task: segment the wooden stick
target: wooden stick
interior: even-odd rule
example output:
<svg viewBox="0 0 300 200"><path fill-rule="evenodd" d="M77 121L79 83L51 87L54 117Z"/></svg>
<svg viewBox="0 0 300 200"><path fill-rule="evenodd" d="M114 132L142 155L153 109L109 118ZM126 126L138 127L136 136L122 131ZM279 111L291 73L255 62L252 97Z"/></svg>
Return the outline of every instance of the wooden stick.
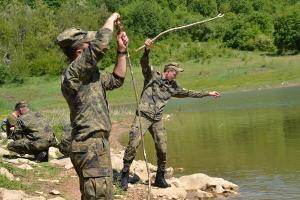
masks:
<svg viewBox="0 0 300 200"><path fill-rule="evenodd" d="M189 28L189 27L204 23L210 21L220 18L221 18L225 15L223 14L218 14L217 16L212 18L197 22L196 22L186 25L178 27L171 28L160 33L152 39L150 40L153 42L163 35L169 32L170 32L182 29ZM146 46L144 45L135 50L136 52L140 50Z"/></svg>

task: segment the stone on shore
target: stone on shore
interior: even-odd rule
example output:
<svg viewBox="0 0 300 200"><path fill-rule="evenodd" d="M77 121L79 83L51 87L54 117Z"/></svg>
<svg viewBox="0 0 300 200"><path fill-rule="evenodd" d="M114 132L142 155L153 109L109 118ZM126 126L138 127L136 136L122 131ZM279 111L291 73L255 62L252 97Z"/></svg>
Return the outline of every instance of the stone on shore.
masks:
<svg viewBox="0 0 300 200"><path fill-rule="evenodd" d="M238 186L235 184L225 180L221 178L210 177L204 174L198 173L199 174L194 174L177 178L172 177L171 179L167 179L167 182L171 184L171 187L163 189L154 187L151 192L153 198L174 199L195 199L210 198L214 197L223 196L234 195L238 193Z"/></svg>
<svg viewBox="0 0 300 200"><path fill-rule="evenodd" d="M7 150L0 147L0 156L9 155L10 155L10 152Z"/></svg>
<svg viewBox="0 0 300 200"><path fill-rule="evenodd" d="M1 167L0 170L0 175L1 175L7 178L12 181L13 179L14 181L14 175L9 172L6 168Z"/></svg>
<svg viewBox="0 0 300 200"><path fill-rule="evenodd" d="M46 198L39 196L41 197L37 197L31 196L20 190L8 190L4 188L0 188L0 199L3 200L46 200Z"/></svg>
<svg viewBox="0 0 300 200"><path fill-rule="evenodd" d="M50 163L56 165L63 167L66 169L70 169L73 168L73 165L69 157L68 158L56 159L51 160Z"/></svg>

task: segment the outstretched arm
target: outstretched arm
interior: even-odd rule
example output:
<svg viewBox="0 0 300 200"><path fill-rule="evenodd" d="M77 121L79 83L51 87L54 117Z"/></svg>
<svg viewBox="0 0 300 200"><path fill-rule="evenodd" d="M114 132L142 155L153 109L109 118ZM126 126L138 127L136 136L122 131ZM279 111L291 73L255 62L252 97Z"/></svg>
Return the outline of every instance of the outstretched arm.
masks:
<svg viewBox="0 0 300 200"><path fill-rule="evenodd" d="M173 95L173 97L182 98L188 97L195 98L200 98L208 96L217 97L221 96L222 95L218 92L216 91L206 92L202 92L204 91L200 92L196 91L188 90L184 88L178 87L177 90L176 94Z"/></svg>

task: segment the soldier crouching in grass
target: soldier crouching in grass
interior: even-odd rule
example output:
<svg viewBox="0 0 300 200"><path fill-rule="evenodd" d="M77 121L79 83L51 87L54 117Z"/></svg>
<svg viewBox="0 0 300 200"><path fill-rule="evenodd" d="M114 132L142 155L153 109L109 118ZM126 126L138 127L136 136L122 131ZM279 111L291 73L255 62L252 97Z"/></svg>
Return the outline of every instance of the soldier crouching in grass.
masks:
<svg viewBox="0 0 300 200"><path fill-rule="evenodd" d="M45 118L39 113L30 111L28 105L24 102L20 102L15 105L16 111L11 114L8 118L7 129L8 138L15 140L11 142L7 145L8 150L21 154L29 154L34 155L37 161L48 161L48 149L52 146L56 146L56 142L53 131L50 127Z"/></svg>
<svg viewBox="0 0 300 200"><path fill-rule="evenodd" d="M109 136L111 128L111 124L106 96L106 90L111 90L120 87L123 83L126 72L126 61L128 37L124 31L117 34L117 49L116 64L113 73L100 72L97 67L97 64L105 54L111 40L114 26L119 20L120 16L118 13L113 13L98 32L86 31L74 28L68 29L61 33L57 38L58 43L70 61L70 65L65 70L62 76L61 83L61 89L64 97L69 105L72 130L72 137L70 157L79 178L80 183L81 199L86 200L103 199L108 200L113 199L113 193L112 172L109 143Z"/></svg>
<svg viewBox="0 0 300 200"><path fill-rule="evenodd" d="M141 116L136 115L130 131L129 142L124 154L121 184L123 190L127 190L128 187L129 171L130 166L136 154L136 150L141 142L141 133L142 131L143 136L148 129L153 138L155 145L157 157L157 171L154 185L161 188L166 188L171 186L166 181L164 177L165 172L167 145L167 137L162 118L163 110L168 101L171 97L186 98L184 97L200 98L208 96L219 97L220 93L215 91L211 92L197 92L185 89L179 86L175 80L176 77L179 72L183 72L183 69L179 67L179 64L173 62L165 65L163 73L154 70L149 64L149 59L150 47L152 42L149 38L145 42L145 51L141 59L141 65L144 78L144 85L139 104ZM141 131L139 125L139 116L141 121Z"/></svg>

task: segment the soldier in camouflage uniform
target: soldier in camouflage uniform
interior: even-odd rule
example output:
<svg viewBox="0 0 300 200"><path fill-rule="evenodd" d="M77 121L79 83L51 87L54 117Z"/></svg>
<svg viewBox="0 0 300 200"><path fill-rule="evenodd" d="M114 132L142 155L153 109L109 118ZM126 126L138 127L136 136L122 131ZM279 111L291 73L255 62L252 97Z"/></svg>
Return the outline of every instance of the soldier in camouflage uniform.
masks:
<svg viewBox="0 0 300 200"><path fill-rule="evenodd" d="M6 128L7 138L15 140L20 139L24 136L22 135L20 135L20 131L17 130L19 129L18 122L18 118L29 111L28 105L23 101L19 102L17 102L15 106L15 111L13 112L7 117L6 122Z"/></svg>
<svg viewBox="0 0 300 200"><path fill-rule="evenodd" d="M69 106L72 131L72 137L70 158L79 177L81 194L81 199L85 200L92 199L104 199L108 200L113 199L112 169L111 164L109 142L108 140L111 128L111 124L106 96L106 90L111 90L120 87L123 83L126 72L126 53L128 39L125 32L119 32L117 35L117 46L118 44L116 63L113 73L100 72L97 65L109 47L115 22L116 24L120 17L118 13L113 13L98 32L88 32L73 28L66 30L57 37L58 43L71 62L62 75L61 84L61 90Z"/></svg>
<svg viewBox="0 0 300 200"><path fill-rule="evenodd" d="M145 42L145 51L140 61L144 78L144 85L139 104L141 124L141 130L140 129L138 112L136 115L130 131L130 139L124 155L123 161L124 165L122 172L121 186L126 191L128 187L129 171L130 166L136 154L136 150L140 144L142 131L143 136L148 129L152 136L155 144L157 159L157 164L158 168L155 180L155 185L162 188L165 188L170 186L165 180L164 176L165 172L167 145L167 137L162 118L163 110L169 99L172 97L182 98L187 97L200 98L210 96L217 97L221 95L216 91L210 92L198 92L185 89L179 86L175 80L176 76L179 72L183 72L183 70L178 64L173 62L165 65L163 74L154 70L150 64L149 66L149 56L151 41L149 38Z"/></svg>
<svg viewBox="0 0 300 200"><path fill-rule="evenodd" d="M38 161L48 161L48 151L49 147L56 145L56 142L53 131L48 125L45 119L40 113L28 111L17 119L17 123L16 128L14 134L15 134L21 137L17 137L19 138L14 137L14 141L8 144L8 150L16 152L20 154L31 154L35 156Z"/></svg>

